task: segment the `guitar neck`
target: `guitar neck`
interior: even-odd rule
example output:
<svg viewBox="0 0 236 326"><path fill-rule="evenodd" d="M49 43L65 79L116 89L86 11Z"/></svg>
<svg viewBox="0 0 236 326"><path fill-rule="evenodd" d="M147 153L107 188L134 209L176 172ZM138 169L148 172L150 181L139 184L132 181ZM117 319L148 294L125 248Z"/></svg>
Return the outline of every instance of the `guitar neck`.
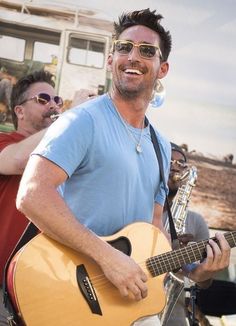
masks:
<svg viewBox="0 0 236 326"><path fill-rule="evenodd" d="M186 247L164 253L160 255L148 258L146 261L146 265L148 269L153 277L181 268L184 265L200 260L206 256L206 246L209 240L209 239L201 241L196 243L192 243ZM231 231L233 232L228 232L224 234L224 235L230 246L232 248L236 246L236 231ZM213 241L218 242L214 236L212 239Z"/></svg>

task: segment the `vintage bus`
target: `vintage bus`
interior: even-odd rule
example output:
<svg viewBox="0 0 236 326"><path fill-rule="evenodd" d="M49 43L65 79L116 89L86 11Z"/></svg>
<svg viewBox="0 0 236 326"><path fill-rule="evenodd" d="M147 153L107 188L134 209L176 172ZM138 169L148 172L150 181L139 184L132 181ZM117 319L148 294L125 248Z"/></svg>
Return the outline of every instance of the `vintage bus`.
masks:
<svg viewBox="0 0 236 326"><path fill-rule="evenodd" d="M0 84L4 77L13 82L22 76L38 69L45 69L50 71L55 75L56 87L58 94L64 98L65 102L68 106L73 97L76 90L83 88L87 88L95 90L100 95L109 88L110 82L110 78L109 73L106 68L106 59L110 50L112 34L112 21L103 13L88 9L76 7L69 7L53 1L46 3L33 1L1 0L0 6ZM0 108L0 112L4 113L4 99L0 99L1 103ZM1 120L6 119L6 114L1 114ZM3 91L0 85L0 94L3 98ZM7 107L5 99L5 112Z"/></svg>

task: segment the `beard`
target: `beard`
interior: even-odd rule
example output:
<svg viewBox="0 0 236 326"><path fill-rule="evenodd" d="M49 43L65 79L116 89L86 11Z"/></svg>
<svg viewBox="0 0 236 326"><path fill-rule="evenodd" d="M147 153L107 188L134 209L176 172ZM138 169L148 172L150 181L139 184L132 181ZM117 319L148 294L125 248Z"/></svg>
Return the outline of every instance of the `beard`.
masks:
<svg viewBox="0 0 236 326"><path fill-rule="evenodd" d="M143 80L138 81L134 79L133 81L132 78L129 79L128 75L125 76L124 70L129 68L130 69L136 69L141 71L145 75L148 71L146 67L140 67L140 65L133 63L135 64L123 65L119 65L118 70L117 69L116 74L113 74L113 78L114 86L118 91L123 98L127 100L133 100L141 96L142 97L147 100L150 101L154 86L154 81L152 86L151 84L150 86L151 80L148 81Z"/></svg>
<svg viewBox="0 0 236 326"><path fill-rule="evenodd" d="M139 96L140 96L140 90L136 88L135 89L124 87L126 86L122 85L118 88L120 94L124 99L129 100L133 100Z"/></svg>

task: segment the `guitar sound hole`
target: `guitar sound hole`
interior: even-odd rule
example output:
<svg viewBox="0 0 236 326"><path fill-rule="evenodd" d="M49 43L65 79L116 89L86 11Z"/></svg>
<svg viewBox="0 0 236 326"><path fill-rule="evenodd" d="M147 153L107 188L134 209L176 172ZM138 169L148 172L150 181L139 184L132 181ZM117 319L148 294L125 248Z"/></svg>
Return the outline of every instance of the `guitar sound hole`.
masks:
<svg viewBox="0 0 236 326"><path fill-rule="evenodd" d="M129 256L130 256L132 251L132 247L130 242L129 239L123 236L111 241L108 241L109 244L116 249L124 253Z"/></svg>

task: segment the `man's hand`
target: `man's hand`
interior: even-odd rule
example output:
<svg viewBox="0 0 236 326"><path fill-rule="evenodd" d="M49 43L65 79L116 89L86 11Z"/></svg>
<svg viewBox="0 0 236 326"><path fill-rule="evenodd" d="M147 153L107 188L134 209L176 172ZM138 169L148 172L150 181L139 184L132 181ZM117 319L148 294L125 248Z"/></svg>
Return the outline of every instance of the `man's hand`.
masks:
<svg viewBox="0 0 236 326"><path fill-rule="evenodd" d="M218 245L214 240L210 239L208 245L207 243L206 249L207 257L194 269L188 275L193 281L198 282L202 282L211 278L213 278L216 273L224 269L229 266L230 256L230 247L228 243L223 234L216 233L216 237L218 241Z"/></svg>
<svg viewBox="0 0 236 326"><path fill-rule="evenodd" d="M138 301L146 297L148 292L146 283L147 281L147 277L143 270L139 266L133 259L118 250L112 248L112 249L108 257L100 264L106 277L117 287L120 293L123 297L127 297L131 294L134 298L134 299Z"/></svg>
<svg viewBox="0 0 236 326"><path fill-rule="evenodd" d="M86 89L81 89L75 92L73 100L71 104L71 108L72 108L81 104L82 103L86 102L88 100L93 98L97 96L96 92L92 90Z"/></svg>

